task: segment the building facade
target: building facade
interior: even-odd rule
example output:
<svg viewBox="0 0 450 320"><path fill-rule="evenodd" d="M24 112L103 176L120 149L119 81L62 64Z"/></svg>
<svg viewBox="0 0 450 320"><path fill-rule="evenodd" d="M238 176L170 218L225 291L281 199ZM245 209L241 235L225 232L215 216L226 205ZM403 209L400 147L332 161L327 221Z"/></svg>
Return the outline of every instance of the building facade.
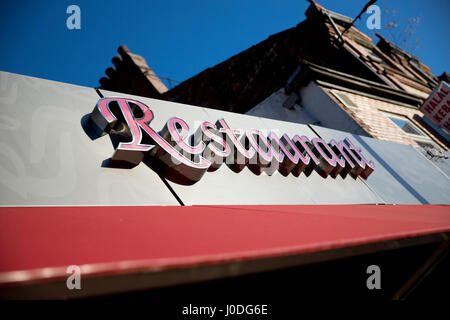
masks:
<svg viewBox="0 0 450 320"><path fill-rule="evenodd" d="M444 167L450 145L448 131L436 127L419 109L440 81L418 58L399 48L377 33L378 43L374 44L372 39L351 25L352 19L330 11L312 1L306 13L306 19L295 27L276 34L221 63L208 69L168 90L140 56L133 54L124 45L118 49L121 56L113 59L116 69L108 68L106 77L100 79L101 87L110 90L206 107L300 123L309 123L369 136L375 138L424 148L423 153ZM320 98L320 106L314 102Z"/></svg>
<svg viewBox="0 0 450 320"><path fill-rule="evenodd" d="M417 59L381 38L377 45L351 25L351 20L311 2L306 20L169 89L140 56L121 46L99 88L88 88L0 71L0 299L144 298L152 310L160 308L163 318L180 318L185 307L199 301L213 305L217 303L260 304L282 300L282 308L297 308L299 301L351 299L442 299L449 282L450 242L448 132L425 119L420 108L440 81ZM382 285L369 281L374 270L382 271ZM275 304L266 306L272 318L279 318Z"/></svg>

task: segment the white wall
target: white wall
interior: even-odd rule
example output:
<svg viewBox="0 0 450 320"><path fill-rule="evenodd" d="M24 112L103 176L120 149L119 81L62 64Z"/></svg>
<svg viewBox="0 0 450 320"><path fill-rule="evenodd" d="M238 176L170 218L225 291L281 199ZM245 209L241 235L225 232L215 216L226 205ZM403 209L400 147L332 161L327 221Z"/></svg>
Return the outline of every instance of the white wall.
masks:
<svg viewBox="0 0 450 320"><path fill-rule="evenodd" d="M301 100L301 104L305 111L320 121L319 126L327 128L340 130L360 135L369 136L351 116L350 116L319 86L315 82L311 82L300 90Z"/></svg>
<svg viewBox="0 0 450 320"><path fill-rule="evenodd" d="M266 99L247 112L246 114L266 118L303 124L313 124L328 128L340 130L360 135L369 136L351 116L350 116L333 100L332 100L324 90L314 82L310 82L307 86L302 88L299 93L300 99L300 105L294 104L292 109L284 108L283 104L289 97L285 92L283 88L274 93Z"/></svg>

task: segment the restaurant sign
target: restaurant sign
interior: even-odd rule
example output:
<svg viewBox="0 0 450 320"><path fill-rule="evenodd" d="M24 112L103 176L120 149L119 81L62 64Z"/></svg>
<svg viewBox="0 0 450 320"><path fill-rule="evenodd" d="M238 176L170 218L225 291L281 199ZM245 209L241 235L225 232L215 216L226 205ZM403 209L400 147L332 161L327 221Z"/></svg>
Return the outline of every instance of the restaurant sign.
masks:
<svg viewBox="0 0 450 320"><path fill-rule="evenodd" d="M450 131L450 87L447 82L442 81L432 92L428 98L421 107L420 109L424 114L426 118L427 118L440 128Z"/></svg>
<svg viewBox="0 0 450 320"><path fill-rule="evenodd" d="M339 142L333 139L328 142L320 138L309 139L309 137L296 135L291 138L286 134L278 134L276 129L264 134L262 130L253 129L247 130L238 130L230 128L225 119L220 119L215 123L207 121L202 122L194 133L189 135L190 128L184 120L178 117L170 118L160 132L150 126L155 114L150 107L139 101L127 98L107 97L99 100L90 116L90 122L98 135L109 134L115 146L115 151L111 158L108 167L132 168L143 162L168 179L180 184L190 185L200 180L206 171L215 171L224 163L235 172L241 172L246 166L255 174L265 173L271 175L276 171L285 176L292 174L298 177L302 172L308 177L314 169L324 178L330 176L335 179L339 174L344 178L349 175L355 179L359 176L365 179L374 171L374 164L363 156L361 149L354 145L349 138Z"/></svg>

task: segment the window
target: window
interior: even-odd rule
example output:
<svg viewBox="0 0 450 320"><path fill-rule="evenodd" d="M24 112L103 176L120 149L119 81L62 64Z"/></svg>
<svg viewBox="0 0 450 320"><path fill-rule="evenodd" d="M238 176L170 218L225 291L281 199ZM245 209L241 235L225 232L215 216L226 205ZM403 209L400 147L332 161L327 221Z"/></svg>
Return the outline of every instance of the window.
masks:
<svg viewBox="0 0 450 320"><path fill-rule="evenodd" d="M419 128L411 121L406 117L398 115L383 112L390 120L407 134L410 138L416 142L422 147L426 149L434 148L441 151L441 148L424 132Z"/></svg>
<svg viewBox="0 0 450 320"><path fill-rule="evenodd" d="M342 103L348 108L357 109L358 107L348 96L348 95L342 92L338 92L334 90L331 90L331 93Z"/></svg>
<svg viewBox="0 0 450 320"><path fill-rule="evenodd" d="M391 121L392 121L399 127L404 131L409 134L417 135L422 136L426 136L422 131L412 124L409 120L405 119L400 119L391 115L392 116L388 116Z"/></svg>

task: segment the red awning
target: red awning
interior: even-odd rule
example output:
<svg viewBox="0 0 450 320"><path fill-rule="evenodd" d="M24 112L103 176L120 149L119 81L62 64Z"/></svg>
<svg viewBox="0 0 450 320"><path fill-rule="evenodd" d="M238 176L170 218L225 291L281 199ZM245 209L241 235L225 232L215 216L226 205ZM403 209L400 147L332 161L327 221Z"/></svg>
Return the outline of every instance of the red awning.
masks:
<svg viewBox="0 0 450 320"><path fill-rule="evenodd" d="M84 276L92 277L135 272L156 272L169 269L181 269L190 267L303 254L345 247L363 245L388 240L416 237L450 231L450 207L434 205L317 205L253 206L164 206L32 207L0 207L0 284L7 286L67 278L66 268L70 265L79 265Z"/></svg>

